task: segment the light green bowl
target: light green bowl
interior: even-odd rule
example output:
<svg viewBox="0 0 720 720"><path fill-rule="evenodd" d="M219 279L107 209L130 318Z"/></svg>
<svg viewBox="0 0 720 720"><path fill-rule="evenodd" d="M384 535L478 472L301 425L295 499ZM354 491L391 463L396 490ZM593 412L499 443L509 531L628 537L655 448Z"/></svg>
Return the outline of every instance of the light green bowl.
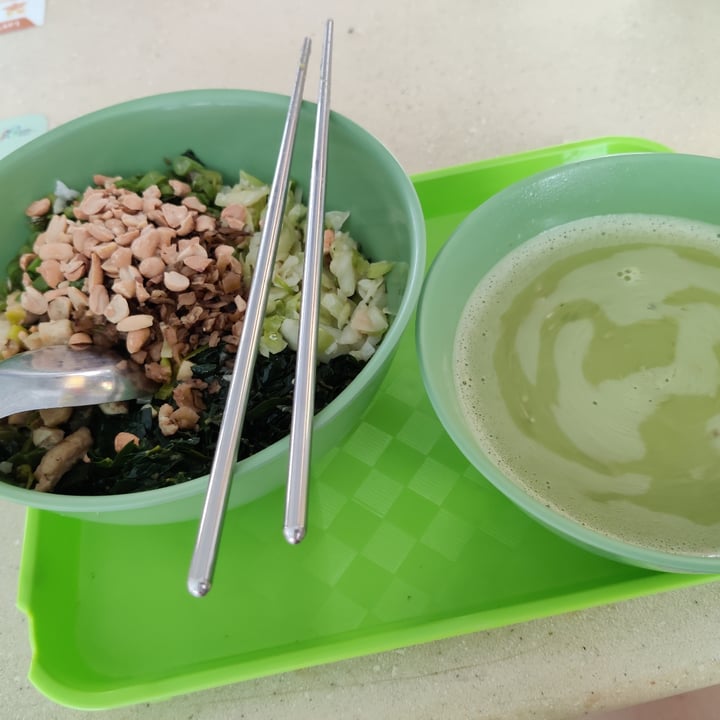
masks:
<svg viewBox="0 0 720 720"><path fill-rule="evenodd" d="M110 107L62 125L0 160L0 238L0 267L4 268L29 235L23 209L33 200L50 192L58 178L71 187L84 187L92 181L93 174L124 175L162 167L164 159L191 149L208 165L222 171L228 181L236 182L240 168L271 182L289 100L284 96L240 90L200 90L153 96ZM338 443L357 423L384 376L401 335L415 309L425 265L425 231L421 208L411 181L387 149L370 134L345 117L332 112L329 133L326 208L350 211L349 229L368 256L397 263L388 282L393 322L375 354L347 389L316 416L312 453L317 457ZM124 495L83 497L43 494L0 483L0 498L31 506L108 523L153 524L199 517L208 478L200 478L172 487ZM245 504L285 483L288 443L286 438L238 464L228 506ZM302 107L290 176L308 189L316 107L308 102Z"/></svg>
<svg viewBox="0 0 720 720"><path fill-rule="evenodd" d="M461 451L483 476L531 516L572 541L611 558L654 569L681 572L717 573L720 569L719 555L686 554L675 544L666 552L603 534L602 528L590 528L572 517L557 512L541 497L532 497L503 474L482 450L466 423L455 391L453 375L453 350L458 322L468 299L484 275L512 249L549 228L591 216L622 213L638 213L679 217L720 225L720 159L675 154L628 154L584 161L535 175L511 186L489 199L464 221L440 251L429 272L420 299L417 322L417 347L425 385L439 418ZM718 496L706 500L717 505L720 519Z"/></svg>

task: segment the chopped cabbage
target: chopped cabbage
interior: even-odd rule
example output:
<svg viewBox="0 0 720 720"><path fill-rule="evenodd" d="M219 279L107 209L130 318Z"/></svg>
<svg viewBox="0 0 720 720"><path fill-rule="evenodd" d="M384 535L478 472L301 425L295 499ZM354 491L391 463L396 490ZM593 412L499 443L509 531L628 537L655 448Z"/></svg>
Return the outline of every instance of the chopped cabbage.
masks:
<svg viewBox="0 0 720 720"><path fill-rule="evenodd" d="M325 215L325 259L321 280L320 321L318 331L318 359L325 362L339 355L348 354L364 361L370 358L389 326L385 277L394 265L385 259L371 262L362 255L355 240L343 229L351 214L346 211L328 211ZM279 238L273 282L269 294L259 351L266 357L287 347L297 349L304 259L304 245L307 226L307 207L303 204L300 188L292 183L288 193L283 223ZM266 211L269 186L241 170L238 184L231 187L223 187L216 197L216 204L221 207L233 204L245 205L251 222L252 235L242 257L245 279L249 283L257 261L262 225Z"/></svg>

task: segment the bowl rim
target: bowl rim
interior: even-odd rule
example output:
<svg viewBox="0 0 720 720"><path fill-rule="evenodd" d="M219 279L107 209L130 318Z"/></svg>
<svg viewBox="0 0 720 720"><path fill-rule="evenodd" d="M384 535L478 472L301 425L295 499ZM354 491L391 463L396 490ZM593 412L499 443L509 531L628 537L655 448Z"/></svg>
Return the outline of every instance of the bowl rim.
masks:
<svg viewBox="0 0 720 720"><path fill-rule="evenodd" d="M514 198L518 201L533 196L533 189L554 182L560 183L567 182L569 176L586 171L588 167L603 165L616 166L633 170L649 165L681 164L700 165L715 165L720 183L720 158L696 154L678 153L661 153L640 151L624 153L580 160L534 173L503 188L473 210L454 230L434 258L428 270L418 302L416 326L416 349L424 385L432 406L451 439L469 462L481 476L514 503L517 508L550 530L591 551L621 562L660 571L705 574L720 573L720 555L702 555L644 547L640 544L604 534L567 515L553 509L511 481L479 450L478 446L453 432L454 423L443 396L436 387L437 367L429 367L424 348L430 341L432 329L425 321L426 308L444 263L489 210ZM457 328L458 317L453 324Z"/></svg>
<svg viewBox="0 0 720 720"><path fill-rule="evenodd" d="M372 356L341 395L343 405L355 399L375 376L375 368L389 361L415 310L420 293L425 269L426 243L425 223L419 199L413 183L394 154L376 137L357 123L339 112L330 110L330 123L338 125L373 146L386 161L386 168L404 198L408 213L408 232L415 240L411 245L411 255L407 264L407 282L398 308L383 339ZM2 166L21 163L25 154L37 152L61 140L67 134L123 114L168 109L179 106L263 107L281 110L284 117L290 97L284 94L246 89L207 88L173 91L134 98L95 110L63 123L16 149L1 160ZM85 514L89 517L138 510L144 511L185 500L204 493L208 474L171 486L129 493L106 495L66 495L34 492L5 483L0 484L0 498L39 509L76 515ZM289 451L289 437L286 436L260 451L237 462L233 472L233 483L246 473ZM343 410L337 397L314 416L314 429L326 426ZM314 108L316 103L303 100L303 107Z"/></svg>

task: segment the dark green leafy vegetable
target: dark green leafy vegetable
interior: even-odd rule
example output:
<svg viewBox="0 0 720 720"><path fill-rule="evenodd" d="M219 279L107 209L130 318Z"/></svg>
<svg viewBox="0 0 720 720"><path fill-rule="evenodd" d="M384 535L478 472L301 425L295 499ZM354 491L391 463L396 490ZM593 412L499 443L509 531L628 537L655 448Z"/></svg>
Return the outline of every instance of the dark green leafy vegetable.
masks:
<svg viewBox="0 0 720 720"><path fill-rule="evenodd" d="M54 492L62 494L93 495L125 493L153 489L180 483L205 474L209 471L228 390L231 355L218 348L202 350L194 359L194 377L207 381L216 392L205 391L202 398L207 408L201 417L199 431L181 431L167 438L159 431L151 405L130 405L130 413L122 415L106 415L98 407L88 407L74 413L67 427L69 433L83 425L92 428L95 442L89 454L91 463L77 463L58 483ZM269 446L289 433L295 358L294 351L285 350L279 354L257 358L238 457L242 459ZM33 446L29 428L4 424L0 428L0 479L27 488L34 482L32 473L45 451ZM320 411L352 381L364 364L350 356L343 356L317 366L316 411ZM131 432L141 439L139 446L129 444L116 454L112 441L120 431Z"/></svg>

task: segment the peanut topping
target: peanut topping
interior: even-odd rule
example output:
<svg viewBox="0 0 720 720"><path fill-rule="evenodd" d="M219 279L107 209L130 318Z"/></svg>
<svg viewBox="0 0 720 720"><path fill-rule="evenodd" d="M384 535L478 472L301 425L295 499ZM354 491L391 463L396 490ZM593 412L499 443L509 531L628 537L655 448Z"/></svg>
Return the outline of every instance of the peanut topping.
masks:
<svg viewBox="0 0 720 720"><path fill-rule="evenodd" d="M133 355L139 352L150 337L150 327L137 327L139 328L129 330L126 339L126 347L129 354ZM124 322L132 318L126 318Z"/></svg>
<svg viewBox="0 0 720 720"><path fill-rule="evenodd" d="M99 191L87 191L81 202L76 210L76 216L78 216L78 212L88 218L99 213L106 208L107 201L105 195Z"/></svg>
<svg viewBox="0 0 720 720"><path fill-rule="evenodd" d="M146 278L153 278L160 275L164 272L166 266L162 259L157 256L153 256L143 259L140 263L138 267L140 274Z"/></svg>
<svg viewBox="0 0 720 720"><path fill-rule="evenodd" d="M52 260L66 261L73 257L75 251L72 245L62 242L52 242L41 245L37 250L37 255L43 260Z"/></svg>
<svg viewBox="0 0 720 720"><path fill-rule="evenodd" d="M163 280L165 287L172 292L183 292L189 287L190 281L188 277L176 271L164 272Z"/></svg>
<svg viewBox="0 0 720 720"><path fill-rule="evenodd" d="M29 285L22 294L21 303L23 309L36 315L43 315L47 310L48 306L48 302L44 295L35 288Z"/></svg>
<svg viewBox="0 0 720 720"><path fill-rule="evenodd" d="M139 438L135 434L127 432L122 431L117 434L114 439L114 448L116 452L120 452L125 446L131 443L135 444L136 446L139 445Z"/></svg>
<svg viewBox="0 0 720 720"><path fill-rule="evenodd" d="M174 228L179 228L183 221L187 217L189 212L187 207L183 205L177 205L170 203L164 203L161 207L162 213L169 227Z"/></svg>
<svg viewBox="0 0 720 720"><path fill-rule="evenodd" d="M108 321L115 324L126 318L129 314L129 308L127 300L121 295L115 293L105 309L104 314Z"/></svg>
<svg viewBox="0 0 720 720"><path fill-rule="evenodd" d="M93 343L91 336L84 332L77 332L72 335L69 340L68 344L75 347L80 347L90 345Z"/></svg>
<svg viewBox="0 0 720 720"><path fill-rule="evenodd" d="M117 329L121 332L130 332L134 330L149 328L153 325L154 319L152 315L146 314L139 314L137 315L131 315L121 320L117 324Z"/></svg>
<svg viewBox="0 0 720 720"><path fill-rule="evenodd" d="M27 207L25 212L28 217L41 217L47 214L51 208L51 204L49 198L43 198L33 202Z"/></svg>
<svg viewBox="0 0 720 720"><path fill-rule="evenodd" d="M89 297L89 309L96 315L103 315L110 301L108 290L104 285L96 285L91 289Z"/></svg>
<svg viewBox="0 0 720 720"><path fill-rule="evenodd" d="M123 343L131 358L143 364L147 376L163 383L169 379L167 366L161 363L161 353L170 352L177 361L200 345L216 346L222 339L234 350L245 311L243 265L235 256L236 247L250 235L245 228L249 213L243 205L233 205L223 210L220 221L208 214L206 205L193 195L189 184L179 181L169 182L177 199L168 203L157 186L150 186L140 194L116 187L117 178L98 176L99 187L88 188L73 206L73 215L52 215L45 230L37 236L33 248L21 260L24 287L19 299L21 307L44 326L41 334L36 328L19 334L18 349L43 346L48 338L77 345ZM198 419L186 410L176 415L173 408L161 422L165 432L194 426ZM50 203L45 197L27 207L28 217L42 217L52 210ZM31 267L41 275L49 289L45 293L33 287Z"/></svg>

